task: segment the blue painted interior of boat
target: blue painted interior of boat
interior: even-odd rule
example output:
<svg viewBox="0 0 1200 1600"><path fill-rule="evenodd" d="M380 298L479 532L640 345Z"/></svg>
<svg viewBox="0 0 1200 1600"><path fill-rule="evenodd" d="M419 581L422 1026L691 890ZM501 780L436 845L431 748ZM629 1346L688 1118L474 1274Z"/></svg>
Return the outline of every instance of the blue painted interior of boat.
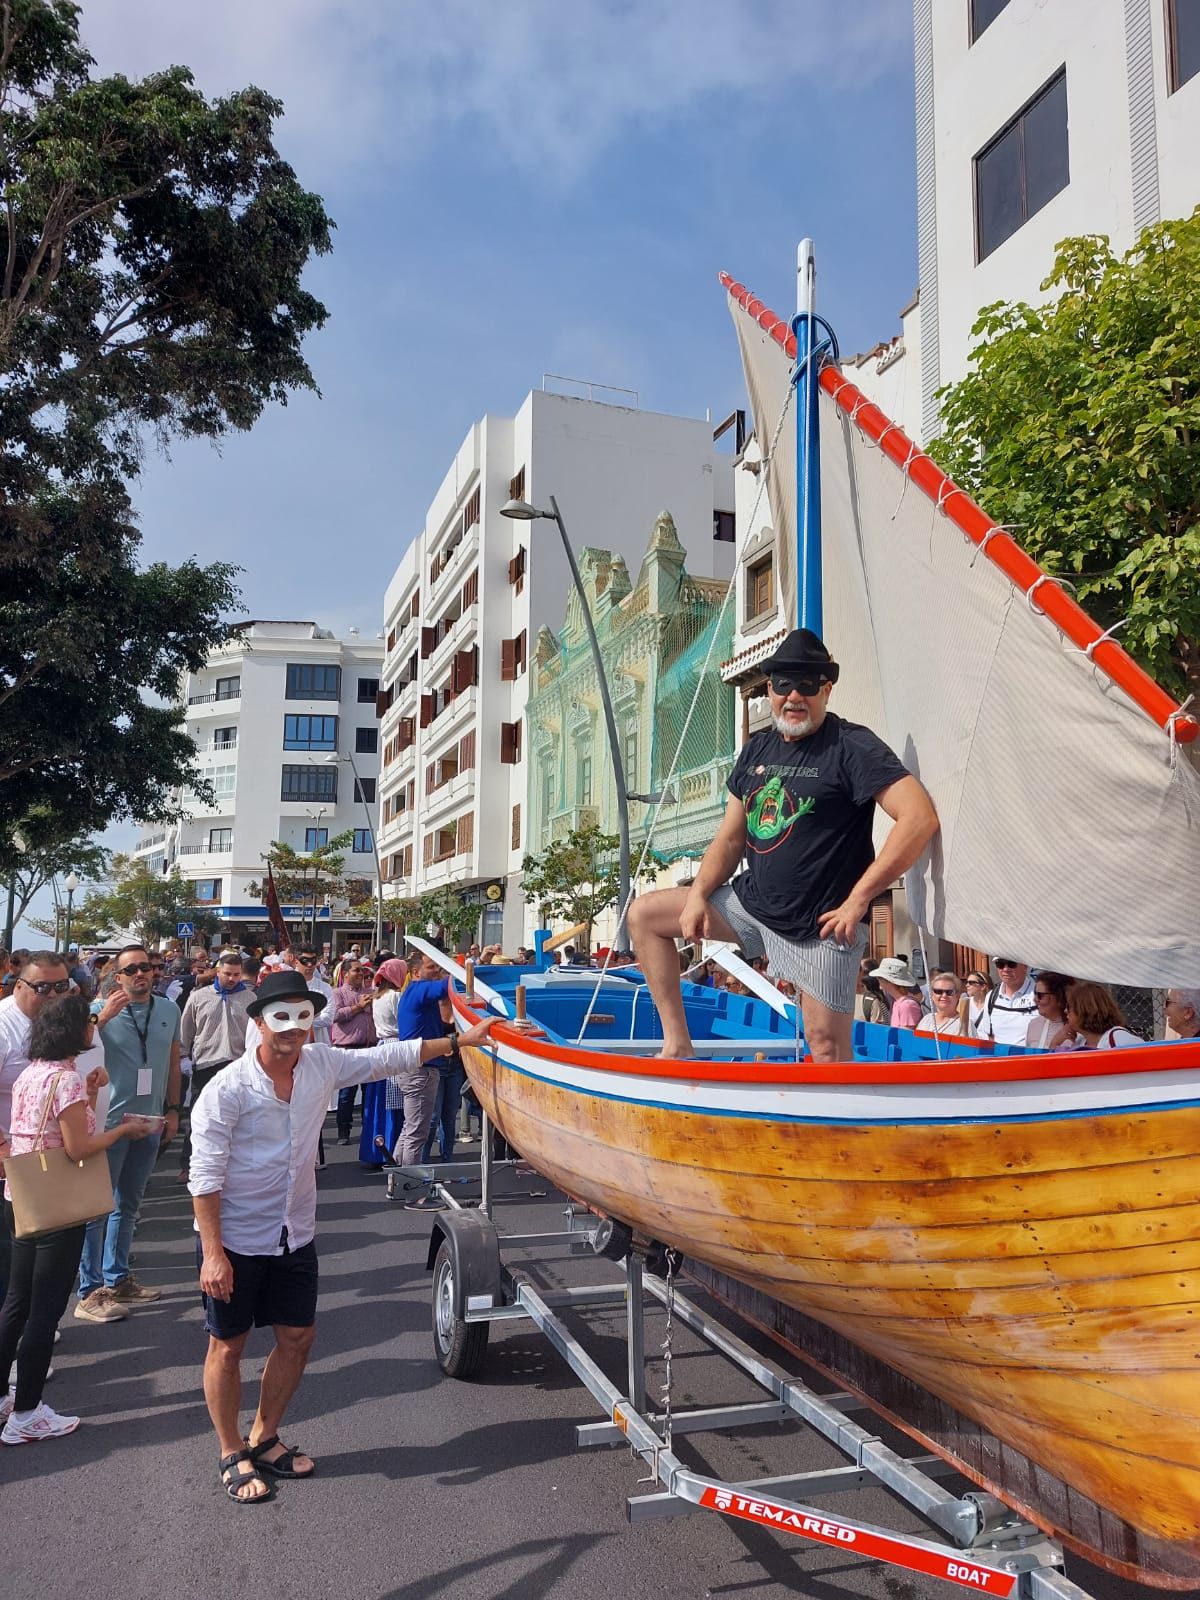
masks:
<svg viewBox="0 0 1200 1600"><path fill-rule="evenodd" d="M627 1041L655 1041L663 1038L659 1017L640 973L629 967L606 975L597 995L595 972L554 969L544 973L531 968L487 967L477 975L509 999L518 982L525 985L527 1015L554 1043L618 1054ZM793 1017L782 1017L762 1000L683 982L682 989L691 1036L696 1044L720 1045L728 1041L728 1050L705 1050L706 1059L751 1059L758 1053L794 1056L796 1033ZM978 1059L978 1050L951 1039L934 1040L908 1030L856 1021L853 1026L853 1052L855 1059L886 1062ZM999 1056L1029 1054L1023 1047L996 1045L992 1054ZM583 1040L578 1036L587 1016Z"/></svg>

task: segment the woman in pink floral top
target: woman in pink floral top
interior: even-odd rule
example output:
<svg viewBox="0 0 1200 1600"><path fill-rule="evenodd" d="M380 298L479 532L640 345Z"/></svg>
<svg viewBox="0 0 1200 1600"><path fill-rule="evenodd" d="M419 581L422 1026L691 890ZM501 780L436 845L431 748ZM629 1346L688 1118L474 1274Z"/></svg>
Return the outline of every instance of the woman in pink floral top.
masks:
<svg viewBox="0 0 1200 1600"><path fill-rule="evenodd" d="M81 1257L86 1224L80 1223L33 1240L13 1239L9 1288L0 1313L0 1444L15 1445L74 1432L80 1418L59 1415L43 1403L42 1395L56 1327L67 1305ZM87 1002L80 994L67 994L50 1000L32 1022L29 1063L13 1084L9 1147L0 1150L0 1156L25 1154L39 1147L38 1134L45 1115L44 1148L63 1148L74 1162L102 1151L121 1138L145 1138L149 1123L130 1123L96 1134L94 1110L96 1096L108 1077L103 1067L94 1068L85 1081L75 1069L75 1057L90 1044L91 1024ZM9 1378L15 1358L17 1366L16 1384L10 1392Z"/></svg>

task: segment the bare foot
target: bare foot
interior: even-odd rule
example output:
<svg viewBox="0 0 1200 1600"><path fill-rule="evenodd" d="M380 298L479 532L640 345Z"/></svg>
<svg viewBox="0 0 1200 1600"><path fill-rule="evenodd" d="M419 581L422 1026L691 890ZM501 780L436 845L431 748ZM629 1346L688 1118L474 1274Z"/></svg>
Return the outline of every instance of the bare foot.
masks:
<svg viewBox="0 0 1200 1600"><path fill-rule="evenodd" d="M668 1060L687 1059L694 1055L692 1042L687 1035L678 1040L664 1040L663 1047L654 1059Z"/></svg>

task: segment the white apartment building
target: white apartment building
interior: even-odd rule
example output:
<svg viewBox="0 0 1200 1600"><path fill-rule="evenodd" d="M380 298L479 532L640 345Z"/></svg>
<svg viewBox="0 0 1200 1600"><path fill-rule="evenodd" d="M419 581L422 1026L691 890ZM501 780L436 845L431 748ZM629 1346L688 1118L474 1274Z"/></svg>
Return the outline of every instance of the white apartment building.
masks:
<svg viewBox="0 0 1200 1600"><path fill-rule="evenodd" d="M1130 248L1145 225L1190 215L1200 198L1200 0L914 0L917 180L920 305L919 363L922 437L937 433L937 389L965 374L972 325L982 307L997 300L1038 302L1059 240L1088 233L1107 234L1118 253ZM906 326L909 360L917 346ZM864 382L883 406L886 398Z"/></svg>
<svg viewBox="0 0 1200 1600"><path fill-rule="evenodd" d="M499 514L510 497L544 508L555 496L577 556L590 545L639 562L658 513L669 510L687 554L687 570L697 577L728 577L733 567L732 459L715 448L712 423L542 391L531 391L514 417L487 415L471 426L386 592L381 709L380 848L390 895L409 899L452 885L479 900L483 942L500 941L510 950L528 937L521 886L529 743L524 723L532 645L541 626L561 627L572 577L552 521L516 522ZM597 770L607 761L607 749L596 750Z"/></svg>
<svg viewBox="0 0 1200 1600"><path fill-rule="evenodd" d="M185 791L186 820L169 827L145 824L134 853L162 871L175 865L195 884L198 902L222 920L222 937L262 943L268 935L262 899L249 895L246 885L263 880L265 854L276 839L302 852L352 830L352 847L345 855L345 873L373 886L375 873L371 839L376 809L379 760L376 709L384 646L379 639L339 638L312 622L259 620L245 624L182 684L187 731L196 745L200 768L215 792L211 805ZM338 945L370 933L370 924L348 917L347 907L317 906L318 941ZM302 908L283 906L285 916L299 924ZM354 779L349 754L362 780L361 795Z"/></svg>

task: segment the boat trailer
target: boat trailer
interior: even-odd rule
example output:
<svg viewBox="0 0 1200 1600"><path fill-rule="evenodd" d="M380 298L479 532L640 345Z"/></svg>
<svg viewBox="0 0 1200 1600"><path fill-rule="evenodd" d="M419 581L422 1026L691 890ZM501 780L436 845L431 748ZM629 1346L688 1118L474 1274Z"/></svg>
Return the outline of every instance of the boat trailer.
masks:
<svg viewBox="0 0 1200 1600"><path fill-rule="evenodd" d="M632 1524L709 1510L980 1592L1023 1600L1091 1600L1085 1591L1065 1576L1062 1547L994 1495L981 1490L956 1494L938 1480L958 1474L954 1464L934 1454L902 1455L849 1416L870 1404L850 1392L818 1393L765 1357L676 1288L676 1253L568 1200L561 1230L502 1234L494 1219L496 1168L516 1166L493 1157L491 1126L484 1120L479 1176L482 1198L465 1202L452 1190L475 1174L473 1162L395 1169L388 1196L427 1185L446 1207L435 1218L426 1261L433 1274L432 1311L435 1354L444 1374L471 1378L484 1360L490 1325L525 1320L541 1330L608 1419L576 1428L580 1448L626 1444L648 1467L657 1491L628 1498L626 1511ZM673 1437L798 1419L844 1454L846 1465L741 1482L725 1482L687 1467L673 1449ZM674 1411L670 1404L671 1329L678 1321L748 1377L766 1394L761 1402ZM504 1251L559 1247L576 1256L603 1256L624 1267L618 1281L569 1289L545 1290L504 1260ZM933 1537L921 1537L833 1514L810 1501L875 1484L890 1490L932 1525ZM623 1306L626 1312L627 1375L625 1393L612 1383L562 1318L564 1313ZM646 1298L667 1312L665 1409L652 1410L646 1391Z"/></svg>

